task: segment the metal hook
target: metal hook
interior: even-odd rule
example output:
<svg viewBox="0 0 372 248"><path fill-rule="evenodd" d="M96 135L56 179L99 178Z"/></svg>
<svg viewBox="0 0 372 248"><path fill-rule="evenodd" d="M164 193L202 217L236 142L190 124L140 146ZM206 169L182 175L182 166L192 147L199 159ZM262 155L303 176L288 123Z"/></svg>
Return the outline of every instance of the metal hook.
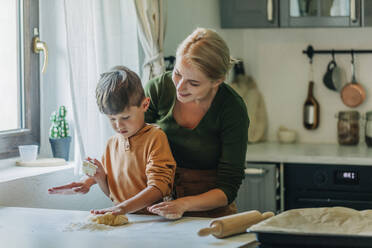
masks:
<svg viewBox="0 0 372 248"><path fill-rule="evenodd" d="M332 56L332 60L335 61L335 52L333 48L331 52Z"/></svg>
<svg viewBox="0 0 372 248"><path fill-rule="evenodd" d="M312 46L310 45L309 45L306 51L306 53L308 57L310 60L310 64L312 64L312 62L314 54L314 50Z"/></svg>
<svg viewBox="0 0 372 248"><path fill-rule="evenodd" d="M354 63L354 51L352 48L351 52L352 60L351 61L353 65Z"/></svg>

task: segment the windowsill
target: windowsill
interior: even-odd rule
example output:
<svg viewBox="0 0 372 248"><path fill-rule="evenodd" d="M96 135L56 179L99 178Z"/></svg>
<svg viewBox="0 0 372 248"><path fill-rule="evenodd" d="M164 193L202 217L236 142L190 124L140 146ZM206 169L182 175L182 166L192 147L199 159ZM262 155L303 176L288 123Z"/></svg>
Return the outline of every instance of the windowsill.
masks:
<svg viewBox="0 0 372 248"><path fill-rule="evenodd" d="M0 160L0 183L14 180L24 178L40 175L50 173L57 171L69 169L74 168L74 162L72 161L69 162L65 165L42 167L26 167L16 166L16 161L20 159L19 157L17 158L6 159Z"/></svg>

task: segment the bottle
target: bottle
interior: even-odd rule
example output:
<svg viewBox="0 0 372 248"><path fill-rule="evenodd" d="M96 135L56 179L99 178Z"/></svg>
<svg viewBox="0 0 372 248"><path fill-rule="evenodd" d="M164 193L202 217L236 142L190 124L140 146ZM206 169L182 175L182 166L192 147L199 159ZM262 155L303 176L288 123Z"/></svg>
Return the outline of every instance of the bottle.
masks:
<svg viewBox="0 0 372 248"><path fill-rule="evenodd" d="M372 111L370 111L366 113L366 117L365 132L365 141L368 147L372 147Z"/></svg>
<svg viewBox="0 0 372 248"><path fill-rule="evenodd" d="M308 95L306 100L304 104L303 115L303 123L305 128L310 130L315 129L318 127L319 123L319 115L320 109L319 104L313 95L313 88L314 82L310 80L308 90Z"/></svg>

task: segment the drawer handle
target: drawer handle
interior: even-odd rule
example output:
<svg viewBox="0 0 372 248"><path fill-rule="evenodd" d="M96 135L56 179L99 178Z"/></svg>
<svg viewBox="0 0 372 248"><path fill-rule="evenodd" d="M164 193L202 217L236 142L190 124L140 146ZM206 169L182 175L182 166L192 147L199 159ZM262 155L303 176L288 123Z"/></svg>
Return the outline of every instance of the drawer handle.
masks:
<svg viewBox="0 0 372 248"><path fill-rule="evenodd" d="M247 175L263 175L267 173L267 170L259 168L247 168L244 171L246 176Z"/></svg>
<svg viewBox="0 0 372 248"><path fill-rule="evenodd" d="M355 0L350 0L350 18L352 22L356 22L357 21L356 16L356 4Z"/></svg>
<svg viewBox="0 0 372 248"><path fill-rule="evenodd" d="M274 21L273 20L273 0L267 0L267 20L270 22Z"/></svg>

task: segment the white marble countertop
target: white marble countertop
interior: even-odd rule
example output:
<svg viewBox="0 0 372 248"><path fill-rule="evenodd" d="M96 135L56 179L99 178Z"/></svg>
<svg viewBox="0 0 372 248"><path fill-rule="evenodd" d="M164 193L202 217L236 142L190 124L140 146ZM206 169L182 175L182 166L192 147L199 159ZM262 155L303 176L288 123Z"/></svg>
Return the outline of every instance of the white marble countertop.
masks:
<svg viewBox="0 0 372 248"><path fill-rule="evenodd" d="M114 227L99 225L101 228L83 228L87 222L87 218L90 214L86 211L59 210L51 209L24 208L8 207L0 207L0 246L10 248L42 248L46 247L61 248L73 247L86 248L105 247L114 248L133 247L137 248L146 247L159 247L163 248L168 247L187 248L194 247L242 247L249 243L253 243L256 237L252 234L243 234L224 239L218 239L213 236L200 237L196 234L200 228L208 227L211 220L210 218L203 218L185 217L179 220L167 220L159 216L139 215L127 214L130 223L126 225L118 227Z"/></svg>
<svg viewBox="0 0 372 248"><path fill-rule="evenodd" d="M246 159L247 162L263 162L286 163L303 163L326 164L355 165L368 165L372 166L372 148L368 148L366 145L350 146L341 146L337 144L302 144L298 143L292 144L283 144L271 142L263 142L265 143L248 144Z"/></svg>

